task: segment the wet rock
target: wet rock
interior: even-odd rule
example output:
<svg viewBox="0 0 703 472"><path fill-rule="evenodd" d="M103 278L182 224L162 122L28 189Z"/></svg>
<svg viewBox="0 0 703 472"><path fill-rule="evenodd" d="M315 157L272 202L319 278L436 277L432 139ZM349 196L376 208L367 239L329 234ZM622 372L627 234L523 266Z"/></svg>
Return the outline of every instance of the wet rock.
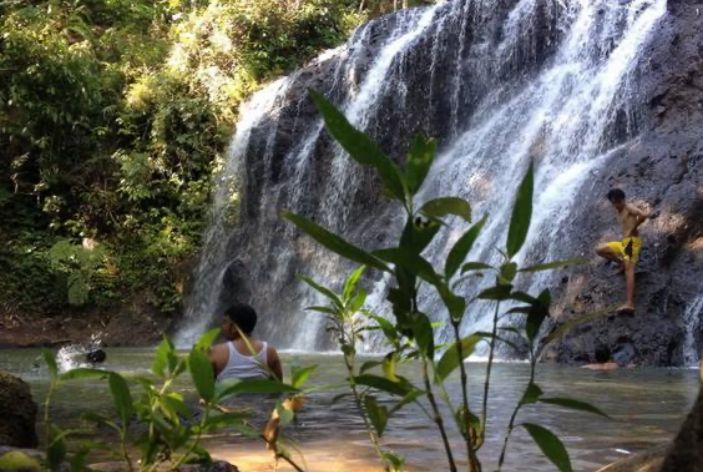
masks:
<svg viewBox="0 0 703 472"><path fill-rule="evenodd" d="M37 406L33 401L29 387L24 381L6 372L0 371L0 445L5 445L17 447L35 447L38 443L35 426L37 411Z"/></svg>

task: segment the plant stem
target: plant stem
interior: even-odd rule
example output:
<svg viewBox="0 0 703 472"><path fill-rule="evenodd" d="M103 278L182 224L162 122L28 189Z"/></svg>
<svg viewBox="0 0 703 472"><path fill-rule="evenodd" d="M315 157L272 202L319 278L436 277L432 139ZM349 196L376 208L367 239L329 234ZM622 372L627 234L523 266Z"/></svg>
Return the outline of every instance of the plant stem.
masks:
<svg viewBox="0 0 703 472"><path fill-rule="evenodd" d="M51 440L52 432L51 434L50 415L50 406L52 397L56 386L56 382L53 377L50 382L44 404L44 416L45 438L47 449L51 444Z"/></svg>
<svg viewBox="0 0 703 472"><path fill-rule="evenodd" d="M440 412L432 390L428 372L428 361L425 355L422 355L423 371L423 376L428 398L434 414L434 421L438 426L449 464L449 468L450 472L457 472L456 464L455 463L444 425L442 416Z"/></svg>
<svg viewBox="0 0 703 472"><path fill-rule="evenodd" d="M120 430L120 443L122 456L126 463L129 471L130 472L134 471L133 467L130 456L129 456L126 445L126 431L127 425L122 425L122 428Z"/></svg>
<svg viewBox="0 0 703 472"><path fill-rule="evenodd" d="M489 356L486 371L486 375L484 383L484 389L482 403L481 424L481 428L479 444L479 448L485 443L485 434L487 425L488 409L488 401L491 373L495 350L500 302L501 301L497 301L493 319L492 334L490 342Z"/></svg>
<svg viewBox="0 0 703 472"><path fill-rule="evenodd" d="M189 448L178 460L169 470L172 471L176 471L180 465L182 465L188 457L195 449L199 443L206 423L209 416L210 411L211 407L211 402L208 401L205 406L205 409L198 430L198 432L193 442Z"/></svg>
<svg viewBox="0 0 703 472"><path fill-rule="evenodd" d="M458 354L460 360L459 364L462 392L462 402L466 417L463 419L467 423L464 425L459 425L460 431L465 431L464 435L468 457L467 469L471 472L481 472L481 465L476 455L476 451L471 436L471 430L469 420L468 382L465 364L464 365L463 347L461 341L459 329L459 321L452 320L452 323Z"/></svg>
<svg viewBox="0 0 703 472"><path fill-rule="evenodd" d="M502 469L510 436L514 428L515 419L523 404L522 399L517 405L512 414L509 422L499 460L497 472L500 472ZM530 377L528 387L534 383L536 362L532 346L530 346Z"/></svg>

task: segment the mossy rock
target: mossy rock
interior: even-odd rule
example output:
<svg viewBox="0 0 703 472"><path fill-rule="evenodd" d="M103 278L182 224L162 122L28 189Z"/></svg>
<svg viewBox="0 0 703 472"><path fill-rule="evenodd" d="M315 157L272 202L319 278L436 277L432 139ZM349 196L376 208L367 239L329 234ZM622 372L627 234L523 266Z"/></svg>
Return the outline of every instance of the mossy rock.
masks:
<svg viewBox="0 0 703 472"><path fill-rule="evenodd" d="M36 447L38 442L35 426L37 411L37 406L33 401L29 387L24 381L4 371L0 371L0 445L29 448Z"/></svg>
<svg viewBox="0 0 703 472"><path fill-rule="evenodd" d="M18 450L14 450L5 453L0 456L0 471L17 472L29 472L42 471L41 466L38 461L23 452Z"/></svg>

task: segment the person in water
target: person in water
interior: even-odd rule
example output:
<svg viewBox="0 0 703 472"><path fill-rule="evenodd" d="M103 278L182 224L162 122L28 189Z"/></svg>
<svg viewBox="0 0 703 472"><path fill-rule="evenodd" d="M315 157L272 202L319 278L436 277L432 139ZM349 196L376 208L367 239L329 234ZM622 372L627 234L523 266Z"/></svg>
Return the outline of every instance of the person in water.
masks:
<svg viewBox="0 0 703 472"><path fill-rule="evenodd" d="M213 346L210 350L210 358L217 381L228 379L276 378L282 380L282 366L276 349L266 342L255 339L251 336L257 321L257 314L251 306L239 303L235 303L225 310L222 331L227 341Z"/></svg>
<svg viewBox="0 0 703 472"><path fill-rule="evenodd" d="M607 197L615 209L617 220L623 232L623 240L608 242L597 247L596 251L599 256L620 263L621 270L625 273L626 285L626 301L617 311L634 313L635 268L641 249L641 242L638 229L640 225L646 221L649 215L626 201L625 193L620 188L614 188L607 193Z"/></svg>
<svg viewBox="0 0 703 472"><path fill-rule="evenodd" d="M582 368L593 370L611 370L616 369L619 367L618 363L613 360L609 348L603 346L599 346L595 351L595 363L589 364L582 366Z"/></svg>

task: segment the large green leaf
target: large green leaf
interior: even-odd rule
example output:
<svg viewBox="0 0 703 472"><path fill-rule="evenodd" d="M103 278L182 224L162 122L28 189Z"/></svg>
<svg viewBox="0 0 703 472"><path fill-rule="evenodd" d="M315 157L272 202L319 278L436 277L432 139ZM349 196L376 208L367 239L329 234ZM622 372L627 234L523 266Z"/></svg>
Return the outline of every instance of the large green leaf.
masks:
<svg viewBox="0 0 703 472"><path fill-rule="evenodd" d="M406 179L410 193L414 195L422 185L435 157L437 144L435 140L419 135L414 138L410 147L406 167Z"/></svg>
<svg viewBox="0 0 703 472"><path fill-rule="evenodd" d="M77 368L68 371L60 375L59 378L62 380L85 379L88 378L103 378L108 376L109 372L104 370L93 368Z"/></svg>
<svg viewBox="0 0 703 472"><path fill-rule="evenodd" d="M610 418L606 413L594 406L586 402L569 398L553 397L548 398L540 398L539 401L543 403L553 404L567 408L591 413Z"/></svg>
<svg viewBox="0 0 703 472"><path fill-rule="evenodd" d="M349 154L355 160L361 164L371 166L376 169L385 187L389 194L402 202L406 201L406 187L401 176L400 170L396 164L388 158L366 134L353 127L339 110L321 94L313 89L308 90L316 106L322 115L328 131L335 139Z"/></svg>
<svg viewBox="0 0 703 472"><path fill-rule="evenodd" d="M441 279L429 262L420 255L404 249L405 248L390 248L376 251L372 254L383 260L405 268L415 275L436 286L441 283Z"/></svg>
<svg viewBox="0 0 703 472"><path fill-rule="evenodd" d="M572 469L568 453L560 439L549 430L539 425L528 423L524 423L520 425L525 428L546 457L558 468L560 472L572 472Z"/></svg>
<svg viewBox="0 0 703 472"><path fill-rule="evenodd" d="M198 340L195 345L196 349L205 351L209 349L212 345L215 340L220 333L220 328L214 328L204 333Z"/></svg>
<svg viewBox="0 0 703 472"><path fill-rule="evenodd" d="M368 386L392 394L400 396L404 396L411 390L408 385L402 382L394 382L384 377L368 374L362 374L364 375L355 376L354 381L358 384Z"/></svg>
<svg viewBox="0 0 703 472"><path fill-rule="evenodd" d="M175 356L174 352L175 349L172 343L165 335L163 339L156 348L154 359L152 363L151 370L155 375L164 377L166 368L172 369L171 364L174 364L169 360Z"/></svg>
<svg viewBox="0 0 703 472"><path fill-rule="evenodd" d="M374 396L370 395L364 395L364 408L375 430L379 437L383 436L388 420L388 411L386 407L379 405Z"/></svg>
<svg viewBox="0 0 703 472"><path fill-rule="evenodd" d="M458 345L455 341L444 353L435 367L435 378L437 383L444 381L459 365L463 360L471 355L474 351L476 345L483 337L474 334L461 339L461 355L460 357Z"/></svg>
<svg viewBox="0 0 703 472"><path fill-rule="evenodd" d="M532 161L522 182L519 187L512 213L509 227L506 247L508 256L513 257L521 248L526 238L529 228L532 212L533 184L534 174Z"/></svg>
<svg viewBox="0 0 703 472"><path fill-rule="evenodd" d="M544 392L541 389L538 385L534 383L530 383L526 389L520 402L523 405L536 403Z"/></svg>
<svg viewBox="0 0 703 472"><path fill-rule="evenodd" d="M390 272L389 267L376 257L357 247L309 220L303 217L294 214L290 212L284 211L281 216L292 222L300 229L325 247L337 254L347 258L355 262L369 266L381 270Z"/></svg>
<svg viewBox="0 0 703 472"><path fill-rule="evenodd" d="M409 216L400 239L399 247L416 254L420 254L429 244L434 238L442 226L440 222L432 219L428 220L424 220L421 218L415 218Z"/></svg>
<svg viewBox="0 0 703 472"><path fill-rule="evenodd" d="M319 284L312 279L306 276L298 275L298 278L304 282L315 290L322 294L334 304L337 308L342 309L343 307L343 303L341 299L331 290Z"/></svg>
<svg viewBox="0 0 703 472"><path fill-rule="evenodd" d="M511 297L510 296L512 285L496 285L496 286L488 288L479 293L478 298L488 300L505 300Z"/></svg>
<svg viewBox="0 0 703 472"><path fill-rule="evenodd" d="M526 335L530 341L533 341L537 336L545 319L549 316L549 311L551 300L550 290L546 289L540 293L536 302L532 304L528 312L525 328Z"/></svg>
<svg viewBox="0 0 703 472"><path fill-rule="evenodd" d="M420 212L426 216L436 218L442 218L451 215L457 216L468 222L471 222L471 205L466 201L458 197L440 197L427 202L421 207Z"/></svg>
<svg viewBox="0 0 703 472"><path fill-rule="evenodd" d="M429 318L423 313L417 312L412 314L411 319L413 333L418 346L425 354L428 358L432 358L434 355L434 333Z"/></svg>
<svg viewBox="0 0 703 472"><path fill-rule="evenodd" d="M317 369L316 365L306 367L302 368L294 368L292 372L292 378L291 383L292 387L297 388L301 388L306 382L312 373Z"/></svg>
<svg viewBox="0 0 703 472"><path fill-rule="evenodd" d="M469 271L483 270L494 269L494 267L488 264L480 262L469 262L462 265L461 270L461 275Z"/></svg>
<svg viewBox="0 0 703 472"><path fill-rule="evenodd" d="M519 270L521 272L534 272L548 270L562 267L587 264L590 260L583 258L573 258L567 259L554 261L547 263L538 264L527 267Z"/></svg>
<svg viewBox="0 0 703 472"><path fill-rule="evenodd" d="M366 267L362 265L356 269L349 275L345 281L342 294L342 297L345 302L350 300L357 286L360 279L364 272Z"/></svg>
<svg viewBox="0 0 703 472"><path fill-rule="evenodd" d="M198 392L203 399L210 402L214 397L215 393L215 379L213 367L207 355L202 350L194 348L190 351L188 362L191 376Z"/></svg>
<svg viewBox="0 0 703 472"><path fill-rule="evenodd" d="M253 379L249 380L242 380L233 385L230 385L222 389L218 394L218 399L222 400L228 397L243 394L267 394L290 393L299 392L299 390L293 386L287 385L277 380L269 379Z"/></svg>
<svg viewBox="0 0 703 472"><path fill-rule="evenodd" d="M487 220L487 216L484 216L481 220L474 225L454 244L447 257L445 267L445 276L447 280L452 278L466 258L478 236L480 232Z"/></svg>
<svg viewBox="0 0 703 472"><path fill-rule="evenodd" d="M131 393L126 380L120 375L114 372L109 372L109 384L114 403L119 416L123 424L126 425L133 410L133 403Z"/></svg>

